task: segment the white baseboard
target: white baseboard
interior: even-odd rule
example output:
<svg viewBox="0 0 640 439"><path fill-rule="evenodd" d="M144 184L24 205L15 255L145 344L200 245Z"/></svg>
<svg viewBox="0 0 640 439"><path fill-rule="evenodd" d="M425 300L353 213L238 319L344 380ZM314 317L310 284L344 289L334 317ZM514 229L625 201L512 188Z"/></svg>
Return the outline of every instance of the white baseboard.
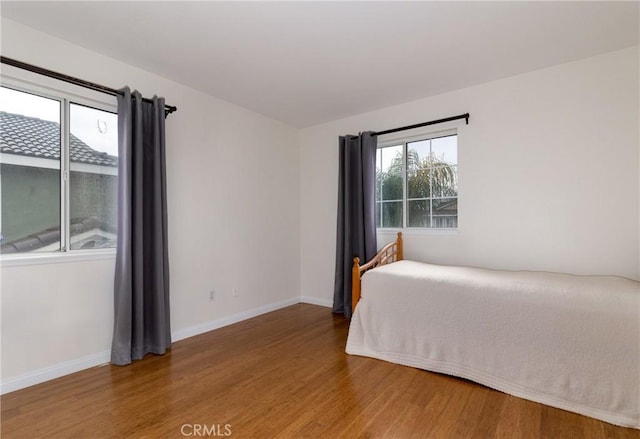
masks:
<svg viewBox="0 0 640 439"><path fill-rule="evenodd" d="M172 333L172 340L174 342L204 333L245 320L295 304L300 303L300 297L295 297L293 298L255 308L226 317L202 324L176 331L177 332Z"/></svg>
<svg viewBox="0 0 640 439"><path fill-rule="evenodd" d="M313 297L303 296L300 298L300 302L303 303L311 304L331 308L333 307L333 304L331 300L321 299Z"/></svg>
<svg viewBox="0 0 640 439"><path fill-rule="evenodd" d="M0 383L0 394L5 394L83 370L110 362L110 351L105 351L41 369L11 378L3 379ZM302 302L326 306L324 302L309 298L305 300L297 297L255 308L202 324L172 332L172 341L174 342L207 332L245 320L292 305Z"/></svg>
<svg viewBox="0 0 640 439"><path fill-rule="evenodd" d="M110 351L105 351L76 359L61 363L11 378L2 380L0 386L0 394L5 394L67 375L86 369L110 362Z"/></svg>

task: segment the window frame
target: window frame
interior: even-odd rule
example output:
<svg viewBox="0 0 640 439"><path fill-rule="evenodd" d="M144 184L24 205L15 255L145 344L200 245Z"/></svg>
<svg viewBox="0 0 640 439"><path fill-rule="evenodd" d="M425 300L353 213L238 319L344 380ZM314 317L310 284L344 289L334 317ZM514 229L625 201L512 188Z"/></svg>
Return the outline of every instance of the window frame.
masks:
<svg viewBox="0 0 640 439"><path fill-rule="evenodd" d="M391 234L400 231L409 234L446 235L457 234L460 229L460 224L458 219L457 227L446 228L440 227L408 227L407 224L407 176L408 144L414 142L428 140L455 135L457 138L456 148L458 153L459 149L460 132L455 127L441 130L406 135L384 136L384 139L378 139L377 149L385 148L395 146L402 146L403 159L402 164L402 227L376 227L376 232L383 234ZM458 192L455 198L459 204L460 196L460 189L458 185ZM456 165L456 172L459 168L459 159ZM375 219L377 224L378 218Z"/></svg>
<svg viewBox="0 0 640 439"><path fill-rule="evenodd" d="M70 104L77 104L117 114L117 101L115 96L97 92L29 72L7 65L0 76L0 86L14 90L54 100L60 102L60 176L60 250L48 252L33 252L0 254L0 265L5 266L16 266L102 259L115 259L116 248L70 250L71 239L69 227L70 215L70 147L69 143L70 127Z"/></svg>

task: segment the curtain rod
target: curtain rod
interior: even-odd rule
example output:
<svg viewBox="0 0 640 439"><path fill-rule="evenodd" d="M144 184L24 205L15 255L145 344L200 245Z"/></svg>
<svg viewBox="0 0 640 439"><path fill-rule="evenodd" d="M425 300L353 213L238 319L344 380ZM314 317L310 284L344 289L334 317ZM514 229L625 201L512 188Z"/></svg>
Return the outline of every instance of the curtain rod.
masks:
<svg viewBox="0 0 640 439"><path fill-rule="evenodd" d="M372 133L373 136L378 136L392 133L421 127L431 125L452 121L461 119L465 119L468 126L470 114L468 113L463 114L446 118L435 120L417 124L401 127Z"/></svg>
<svg viewBox="0 0 640 439"><path fill-rule="evenodd" d="M4 56L0 56L0 63L9 65L38 74L59 80L96 91L106 93L112 95L124 95L124 92L101 85L56 72L26 63L10 58ZM178 110L176 106L165 105L165 116ZM142 101L149 102L154 102L150 99L144 97Z"/></svg>

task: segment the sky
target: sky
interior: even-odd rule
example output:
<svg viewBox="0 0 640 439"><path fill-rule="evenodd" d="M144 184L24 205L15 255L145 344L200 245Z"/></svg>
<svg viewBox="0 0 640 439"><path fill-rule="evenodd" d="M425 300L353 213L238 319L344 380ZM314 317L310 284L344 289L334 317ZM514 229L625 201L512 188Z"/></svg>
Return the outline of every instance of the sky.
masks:
<svg viewBox="0 0 640 439"><path fill-rule="evenodd" d="M70 108L70 132L95 150L117 156L117 116L112 113L71 103ZM14 90L4 87L0 87L0 111L27 116L60 123L60 102L55 100Z"/></svg>

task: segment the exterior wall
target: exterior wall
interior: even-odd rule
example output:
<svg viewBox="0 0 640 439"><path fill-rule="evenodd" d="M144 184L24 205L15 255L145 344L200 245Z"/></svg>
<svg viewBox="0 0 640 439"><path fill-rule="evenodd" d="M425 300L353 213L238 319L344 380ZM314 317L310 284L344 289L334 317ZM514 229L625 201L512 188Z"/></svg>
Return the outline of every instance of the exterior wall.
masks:
<svg viewBox="0 0 640 439"><path fill-rule="evenodd" d="M2 200L1 223L2 243L9 242L60 224L60 170L0 164L0 183Z"/></svg>
<svg viewBox="0 0 640 439"><path fill-rule="evenodd" d="M308 128L301 131L301 197L302 295L318 302L331 303L334 277L338 166L337 139L339 135L367 130L382 130L469 112L470 124L458 123L430 128L436 130L458 128L459 192L459 230L454 233L407 233L405 237L405 257L440 264L464 265L513 270L542 270L583 274L619 275L635 279L640 278L639 233L639 100L638 47L634 47L493 82ZM392 233L378 233L379 246L394 238Z"/></svg>
<svg viewBox="0 0 640 439"><path fill-rule="evenodd" d="M102 222L110 225L117 226L117 176L92 173L70 171L70 216L72 221L76 218L96 217Z"/></svg>
<svg viewBox="0 0 640 439"><path fill-rule="evenodd" d="M16 165L0 164L0 183L3 208L1 212L3 244L60 225L60 170ZM117 176L71 171L70 176L70 219L94 217L104 223L117 226Z"/></svg>

